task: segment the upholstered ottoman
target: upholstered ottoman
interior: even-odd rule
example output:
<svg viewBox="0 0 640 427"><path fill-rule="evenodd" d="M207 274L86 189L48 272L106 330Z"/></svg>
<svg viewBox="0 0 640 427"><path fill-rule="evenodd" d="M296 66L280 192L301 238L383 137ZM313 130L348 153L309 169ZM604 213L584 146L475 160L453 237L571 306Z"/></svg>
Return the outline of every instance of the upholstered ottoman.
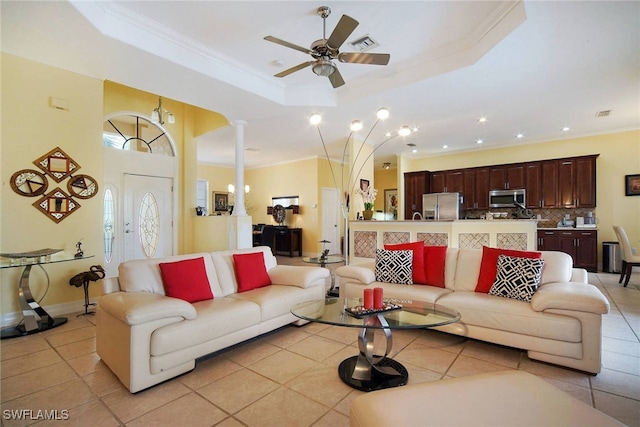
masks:
<svg viewBox="0 0 640 427"><path fill-rule="evenodd" d="M350 411L350 427L365 427L388 426L398 427L429 426L577 426L625 426L616 420L562 391L534 375L521 371L504 371L412 385L371 392L357 397L352 403Z"/></svg>

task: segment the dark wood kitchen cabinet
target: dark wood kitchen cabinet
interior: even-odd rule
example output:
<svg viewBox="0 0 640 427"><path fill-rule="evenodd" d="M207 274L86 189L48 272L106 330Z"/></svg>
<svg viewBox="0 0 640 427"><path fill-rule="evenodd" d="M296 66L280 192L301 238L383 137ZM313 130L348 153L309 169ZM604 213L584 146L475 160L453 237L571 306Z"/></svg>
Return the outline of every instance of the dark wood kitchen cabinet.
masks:
<svg viewBox="0 0 640 427"><path fill-rule="evenodd" d="M464 185L463 170L448 170L446 171L434 172L430 174L430 193L451 192L458 192L462 193L464 189Z"/></svg>
<svg viewBox="0 0 640 427"><path fill-rule="evenodd" d="M515 164L511 165L499 165L490 167L490 190L511 189L520 189L525 188L525 168L524 164Z"/></svg>
<svg viewBox="0 0 640 427"><path fill-rule="evenodd" d="M542 173L542 167L541 162L526 163L524 168L526 195L526 207L532 209L542 207L542 189L541 185Z"/></svg>
<svg viewBox="0 0 640 427"><path fill-rule="evenodd" d="M430 190L428 185L429 177L429 173L426 171L422 171L418 172L408 172L404 174L404 180L405 188L404 193L405 219L412 219L413 212L418 212L422 214L422 195L431 191Z"/></svg>
<svg viewBox="0 0 640 427"><path fill-rule="evenodd" d="M462 189L464 209L488 209L489 205L488 197L489 189L489 168L470 168L463 171L463 191Z"/></svg>
<svg viewBox="0 0 640 427"><path fill-rule="evenodd" d="M547 161L542 162L543 166L542 181L543 203L542 207L573 208L596 208L596 156L579 157Z"/></svg>
<svg viewBox="0 0 640 427"><path fill-rule="evenodd" d="M558 207L558 165L557 161L554 160L550 161L545 161L541 162L541 168L542 172L540 188L541 194L541 208L553 208Z"/></svg>
<svg viewBox="0 0 640 427"><path fill-rule="evenodd" d="M572 258L574 268L583 268L591 272L597 272L597 230L591 230L567 229L569 230L538 230L538 250L551 251L561 251L569 254Z"/></svg>

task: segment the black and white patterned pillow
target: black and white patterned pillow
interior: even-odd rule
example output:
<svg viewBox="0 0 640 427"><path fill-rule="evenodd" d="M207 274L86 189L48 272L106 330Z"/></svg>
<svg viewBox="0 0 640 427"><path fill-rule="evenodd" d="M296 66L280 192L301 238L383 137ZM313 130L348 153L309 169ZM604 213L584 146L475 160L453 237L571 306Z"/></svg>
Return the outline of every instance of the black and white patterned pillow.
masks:
<svg viewBox="0 0 640 427"><path fill-rule="evenodd" d="M413 284L412 273L413 250L393 250L377 249L376 254L375 273L376 281L389 283L406 284Z"/></svg>
<svg viewBox="0 0 640 427"><path fill-rule="evenodd" d="M489 295L515 299L527 302L530 302L533 295L538 288L541 278L542 270L544 263L544 259L533 259L500 255L497 262L497 273L496 278L489 292Z"/></svg>

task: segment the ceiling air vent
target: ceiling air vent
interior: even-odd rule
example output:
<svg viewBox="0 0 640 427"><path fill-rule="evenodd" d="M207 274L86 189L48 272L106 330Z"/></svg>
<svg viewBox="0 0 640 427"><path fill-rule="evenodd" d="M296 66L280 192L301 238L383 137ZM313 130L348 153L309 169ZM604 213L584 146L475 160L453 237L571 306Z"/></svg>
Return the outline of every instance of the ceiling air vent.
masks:
<svg viewBox="0 0 640 427"><path fill-rule="evenodd" d="M601 117L606 117L610 115L611 114L611 110L603 110L596 113L596 117L600 118Z"/></svg>
<svg viewBox="0 0 640 427"><path fill-rule="evenodd" d="M348 45L352 46L356 50L360 52L365 52L380 45L368 35L362 37L352 41L348 42Z"/></svg>
<svg viewBox="0 0 640 427"><path fill-rule="evenodd" d="M407 146L412 147L416 147L416 144L412 143L408 143Z"/></svg>

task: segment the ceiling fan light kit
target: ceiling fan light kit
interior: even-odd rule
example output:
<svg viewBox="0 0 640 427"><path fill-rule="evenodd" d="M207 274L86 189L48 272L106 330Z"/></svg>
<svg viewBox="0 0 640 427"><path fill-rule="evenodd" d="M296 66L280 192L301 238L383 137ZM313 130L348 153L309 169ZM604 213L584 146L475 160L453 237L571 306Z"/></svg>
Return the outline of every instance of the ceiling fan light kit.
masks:
<svg viewBox="0 0 640 427"><path fill-rule="evenodd" d="M317 9L317 13L323 20L323 39L315 40L308 49L271 36L264 37L265 40L311 55L313 60L302 63L276 74L275 77L281 78L307 67L311 66L313 72L319 76L327 77L334 88L342 86L345 82L333 60L337 60L343 63L348 63L378 65L387 65L390 59L390 54L382 54L358 52L352 53L348 52L342 53L338 50L359 24L356 20L344 14L327 40L326 33L326 19L331 13L331 9L326 6L322 6Z"/></svg>

